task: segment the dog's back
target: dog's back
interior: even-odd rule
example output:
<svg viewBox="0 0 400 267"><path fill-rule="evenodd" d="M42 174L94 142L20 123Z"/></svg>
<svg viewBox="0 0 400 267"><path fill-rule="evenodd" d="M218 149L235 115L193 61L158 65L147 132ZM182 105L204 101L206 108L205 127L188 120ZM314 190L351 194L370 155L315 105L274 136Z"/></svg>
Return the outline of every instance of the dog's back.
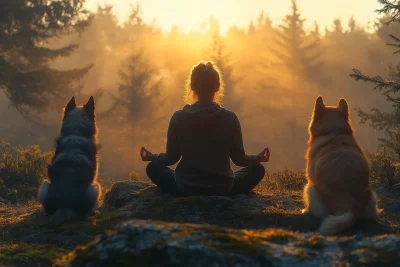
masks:
<svg viewBox="0 0 400 267"><path fill-rule="evenodd" d="M342 98L337 107L326 107L323 102L322 98L318 98L314 111L313 116L309 129L310 138L309 145L306 156L307 162L307 168L308 184L305 189L305 195L306 209L314 215L326 219L321 227L321 231L325 233L334 233L339 232L351 226L354 222L356 218L371 218L376 216L376 204L373 193L369 186L370 167L366 158L354 136L353 131L349 117L349 111L347 102Z"/></svg>
<svg viewBox="0 0 400 267"><path fill-rule="evenodd" d="M352 136L340 135L325 136L326 144L318 149L314 155L310 155L309 162L309 176L314 182L324 204L326 209L329 214L340 214L350 210L356 213L360 213L366 205L371 195L369 191L369 166L366 159L358 145ZM311 144L311 147L319 145Z"/></svg>
<svg viewBox="0 0 400 267"><path fill-rule="evenodd" d="M56 141L56 150L51 164L48 169L48 175L50 183L45 182L40 191L40 198L46 213L53 214L61 210L71 210L79 216L86 216L97 207L97 202L100 195L100 185L95 183L98 165L97 160L98 151L97 134L97 129L94 116L94 102L92 97L84 107L76 107L74 98L69 102L65 109L60 137Z"/></svg>
<svg viewBox="0 0 400 267"><path fill-rule="evenodd" d="M89 187L93 183L89 181L94 179L94 174L93 170L88 166L83 164L79 164L69 161L61 161L58 165L49 165L49 178L51 182L47 202L46 213L52 214L59 209L71 208L79 215L84 216L90 209L90 204L86 193Z"/></svg>

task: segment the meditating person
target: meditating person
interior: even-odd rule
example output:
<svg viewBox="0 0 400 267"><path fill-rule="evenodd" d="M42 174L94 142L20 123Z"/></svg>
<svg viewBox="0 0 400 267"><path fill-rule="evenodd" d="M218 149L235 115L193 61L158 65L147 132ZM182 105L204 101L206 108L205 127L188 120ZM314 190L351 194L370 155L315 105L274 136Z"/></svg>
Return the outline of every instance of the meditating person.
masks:
<svg viewBox="0 0 400 267"><path fill-rule="evenodd" d="M211 62L201 62L192 68L187 82L186 95L187 105L173 114L168 128L166 153L154 154L142 146L140 153L143 161L151 161L146 168L148 178L164 192L176 195L228 195L249 193L263 178L265 174L265 169L260 163L269 161L270 151L266 148L256 155L247 155L244 148L240 123L234 112L222 108L219 104L223 95L224 88L221 74L217 66ZM233 173L230 164L230 158L235 165L245 167ZM175 170L166 167L176 164L180 160Z"/></svg>

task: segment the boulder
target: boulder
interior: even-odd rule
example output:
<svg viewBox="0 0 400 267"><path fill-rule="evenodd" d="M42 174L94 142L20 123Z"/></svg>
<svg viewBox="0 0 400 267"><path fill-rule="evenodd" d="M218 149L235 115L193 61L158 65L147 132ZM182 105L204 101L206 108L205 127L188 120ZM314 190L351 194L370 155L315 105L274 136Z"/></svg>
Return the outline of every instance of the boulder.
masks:
<svg viewBox="0 0 400 267"><path fill-rule="evenodd" d="M138 266L144 266L148 260L152 266L178 266L187 264L213 266L235 265L240 262L242 266L273 265L296 265L301 258L310 266L324 266L324 257L328 258L326 265L333 264L336 256L339 266L341 261L364 265L379 266L376 262L397 259L396 253L391 250L394 236L383 236L381 234L400 233L400 218L398 213L383 212L380 221L361 221L347 231L333 238L322 237L317 232L321 220L301 213L303 206L301 192L289 191L269 191L264 188L256 188L255 193L230 197L212 196L175 197L163 193L154 185L133 181L116 182L111 190L104 195L104 202L97 213L87 219L61 223L54 222L39 212L40 204L33 202L28 205L11 205L0 203L0 227L2 235L0 245L0 266L49 266L64 251L75 251L59 262L60 266L132 266L131 261L135 260ZM383 208L394 203L392 198L386 198L378 204ZM375 240L380 244L387 241L388 249L368 245ZM338 246L342 246L344 256L340 255ZM314 255L318 259L313 262ZM108 257L109 261L101 261Z"/></svg>
<svg viewBox="0 0 400 267"><path fill-rule="evenodd" d="M146 190L147 189L152 187L150 184L136 181L119 181L114 184L110 190L106 193L104 198L104 202L107 206L115 208L119 208L127 204L135 201L141 197Z"/></svg>
<svg viewBox="0 0 400 267"><path fill-rule="evenodd" d="M371 266L398 265L400 261L400 235L386 235L371 237L366 237L359 235L348 237L325 237L315 233L303 234L281 229L253 230L241 230L204 225L183 224L152 221L132 220L121 224L112 231L98 236L89 244L77 247L74 251L57 260L54 266L67 267L148 266L298 266L334 266L367 265Z"/></svg>
<svg viewBox="0 0 400 267"><path fill-rule="evenodd" d="M105 206L114 211L113 217L121 221L131 219L148 219L172 222L203 224L210 224L224 227L262 229L269 227L278 227L303 232L317 231L321 221L313 216L301 213L303 207L302 195L300 191L272 192L259 191L248 195L240 194L232 197L220 196L204 196L176 197L166 194L162 194L156 186L146 183L135 181L122 181L114 184L111 190L104 197ZM387 223L382 221L360 221L351 229L344 234L362 233L367 234L375 234L392 233L393 231Z"/></svg>

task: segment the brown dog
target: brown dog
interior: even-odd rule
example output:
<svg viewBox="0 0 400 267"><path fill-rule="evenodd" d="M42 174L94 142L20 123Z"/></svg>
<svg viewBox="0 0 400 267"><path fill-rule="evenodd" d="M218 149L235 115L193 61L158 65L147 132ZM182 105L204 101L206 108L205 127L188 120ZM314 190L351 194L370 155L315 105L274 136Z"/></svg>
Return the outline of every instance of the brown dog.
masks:
<svg viewBox="0 0 400 267"><path fill-rule="evenodd" d="M369 185L370 167L368 161L354 136L354 132L349 117L349 106L345 100L341 99L337 106L325 106L322 97L318 97L309 127L309 140L306 154L308 183L304 190L304 198L306 209L302 212L308 212L315 216L324 220L320 228L321 234L335 234L350 228L357 218L370 219L376 219L378 215L375 196Z"/></svg>

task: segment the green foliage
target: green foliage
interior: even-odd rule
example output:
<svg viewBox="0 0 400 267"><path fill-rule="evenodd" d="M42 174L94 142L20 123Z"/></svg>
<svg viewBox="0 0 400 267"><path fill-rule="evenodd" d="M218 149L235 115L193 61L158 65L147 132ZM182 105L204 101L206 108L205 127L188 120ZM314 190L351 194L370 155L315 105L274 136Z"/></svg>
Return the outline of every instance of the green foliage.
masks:
<svg viewBox="0 0 400 267"><path fill-rule="evenodd" d="M51 61L59 57L69 56L77 45L70 45L55 49L47 48L46 44L50 39L72 31L81 31L90 23L90 14L83 8L85 0L62 0L52 1L32 0L30 1L7 1L3 3L0 12L0 87L9 99L12 105L18 109L23 116L30 117L35 113L40 113L51 107L59 108L64 101L80 88L72 83L82 78L91 67L61 71L50 67Z"/></svg>
<svg viewBox="0 0 400 267"><path fill-rule="evenodd" d="M377 1L383 5L383 7L382 8L377 10L377 12L386 14L386 15L390 17L390 20L386 23L389 24L393 22L399 22L400 20L400 6L399 1L385 0L379 0Z"/></svg>
<svg viewBox="0 0 400 267"><path fill-rule="evenodd" d="M395 161L393 155L386 153L384 147L377 153L369 156L371 164L371 180L383 185L387 187L392 187L399 183L400 183L400 162Z"/></svg>
<svg viewBox="0 0 400 267"><path fill-rule="evenodd" d="M39 266L51 266L54 261L64 255L68 252L68 250L52 245L43 245L29 244L19 243L21 244L5 245L0 245L0 262L9 266L22 266L26 267L30 266L34 267Z"/></svg>
<svg viewBox="0 0 400 267"><path fill-rule="evenodd" d="M307 180L304 172L300 172L294 171L286 168L282 171L279 171L271 175L267 174L262 183L263 183L267 190L279 190L299 191L303 189L307 182Z"/></svg>
<svg viewBox="0 0 400 267"><path fill-rule="evenodd" d="M0 197L9 201L14 202L26 201L35 197L37 193L37 190L40 184L47 175L47 167L50 163L54 152L48 152L42 153L37 145L35 145L24 147L20 146L16 147L12 147L9 143L0 140L0 154L1 158L0 165Z"/></svg>
<svg viewBox="0 0 400 267"><path fill-rule="evenodd" d="M388 78L383 78L380 76L367 76L357 69L353 69L353 73L349 76L358 81L362 81L374 84L373 90L379 90L386 99L392 106L393 110L392 112L384 112L376 108L372 109L371 112L366 112L358 108L358 115L361 119L362 124L368 123L372 128L385 132L388 138L380 139L384 147L388 148L396 154L399 159L400 155L400 97L395 96L400 90L400 64L395 67L390 66L388 69ZM380 13L384 13L390 17L388 24L392 22L399 22L400 5L394 4L393 2L385 0L378 1L385 6L382 9L376 10ZM396 48L400 48L400 39L390 34L391 39L396 43L394 44L390 44L388 45ZM400 52L400 50L394 51L394 55Z"/></svg>

